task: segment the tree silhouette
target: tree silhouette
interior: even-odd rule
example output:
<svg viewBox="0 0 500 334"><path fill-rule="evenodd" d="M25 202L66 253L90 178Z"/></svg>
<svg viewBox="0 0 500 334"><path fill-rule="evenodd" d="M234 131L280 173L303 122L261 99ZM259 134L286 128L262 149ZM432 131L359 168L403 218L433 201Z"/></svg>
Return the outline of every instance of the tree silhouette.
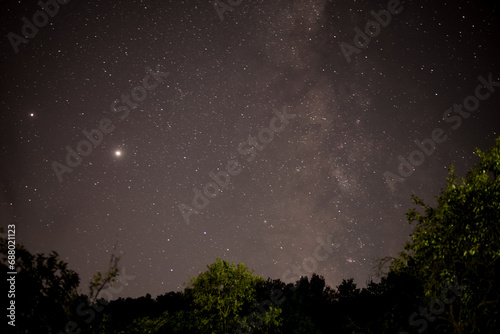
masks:
<svg viewBox="0 0 500 334"><path fill-rule="evenodd" d="M17 288L15 293L16 311L17 315L16 328L17 333L27 333L59 331L64 329L71 316L71 308L76 297L79 280L78 274L68 268L67 263L60 260L57 252L52 252L48 255L41 254L33 255L21 245L15 244L15 260L17 272L15 279ZM0 266L5 277L9 271L7 260L7 242L6 238L0 238L0 251L2 255Z"/></svg>

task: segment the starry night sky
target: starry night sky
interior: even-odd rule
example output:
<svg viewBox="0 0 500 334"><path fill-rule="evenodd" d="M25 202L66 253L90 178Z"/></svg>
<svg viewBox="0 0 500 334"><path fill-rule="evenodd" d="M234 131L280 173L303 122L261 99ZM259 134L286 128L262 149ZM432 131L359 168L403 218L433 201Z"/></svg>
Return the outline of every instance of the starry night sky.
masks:
<svg viewBox="0 0 500 334"><path fill-rule="evenodd" d="M448 166L454 164L460 177L478 161L473 148L488 149L500 134L500 86L480 103L480 107L458 123L444 120L446 111L475 93L480 77L500 82L500 14L493 1L403 1L387 25L348 61L341 50L342 41L354 47L355 28L375 19L369 12L387 9L389 1L330 1L320 0L236 1L222 0L230 9L219 15L212 1L135 0L131 1L73 1L59 5L59 11L15 52L7 34L22 35L23 15L30 20L41 7L34 1L7 1L2 4L1 80L0 211L1 225L17 224L17 240L34 253L56 251L80 276L83 293L92 274L106 270L115 243L125 274L136 276L118 297L154 295L182 289L189 276L196 276L218 257L237 263L242 262L263 277L281 278L284 273L313 255L319 237L335 245L334 255L319 263L315 272L324 276L328 285L335 286L351 276L361 286L374 275L378 259L398 255L412 230L405 217L415 193L431 204L445 183ZM392 192L383 173L397 173L400 155L406 158L418 148L414 141L428 139L437 127L448 137ZM194 191L213 181L208 173L225 171L229 161L237 161L241 170L202 210L192 206ZM109 132L92 138L97 143L71 172L63 172L59 181L53 165L66 165L67 145L75 151L85 132L100 127ZM269 135L270 121L284 111L296 117L272 123L283 130ZM178 206L193 207L187 224ZM146 74L150 90L141 89ZM129 98L133 92L139 101Z"/></svg>

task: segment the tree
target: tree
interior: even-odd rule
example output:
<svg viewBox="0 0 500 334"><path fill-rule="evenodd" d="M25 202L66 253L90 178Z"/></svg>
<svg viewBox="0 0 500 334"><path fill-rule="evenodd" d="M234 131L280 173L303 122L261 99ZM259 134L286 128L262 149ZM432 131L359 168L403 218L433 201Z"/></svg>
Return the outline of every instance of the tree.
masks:
<svg viewBox="0 0 500 334"><path fill-rule="evenodd" d="M351 278L347 280L343 279L342 283L338 286L337 287L337 291L336 296L340 302L349 301L355 300L359 295L360 294L360 290L354 282L354 278Z"/></svg>
<svg viewBox="0 0 500 334"><path fill-rule="evenodd" d="M71 315L71 308L76 297L79 280L78 274L68 268L67 263L60 260L57 252L52 252L48 255L41 254L33 255L20 244L15 244L15 260L17 272L15 279L16 287L22 287L15 290L16 314L16 332L21 333L28 333L58 331L63 330ZM5 274L9 271L7 260L8 248L6 239L2 237L0 241L0 266Z"/></svg>
<svg viewBox="0 0 500 334"><path fill-rule="evenodd" d="M89 298L92 304L96 303L98 298L101 291L115 284L116 280L119 275L118 265L121 258L115 255L116 249L116 244L113 248L113 252L111 255L108 267L108 271L106 273L102 273L98 271L93 277L89 284Z"/></svg>
<svg viewBox="0 0 500 334"><path fill-rule="evenodd" d="M252 322L257 314L255 305L256 287L264 281L261 277L255 275L242 263L235 265L217 258L214 264L207 266L208 270L191 279L185 293L192 296L196 315L199 317L199 332L214 333L223 333L228 332L235 333L242 329L253 329L257 326ZM277 320L279 313L275 308L271 307L269 311L264 313L260 318L260 326L265 326L271 323L278 324Z"/></svg>
<svg viewBox="0 0 500 334"><path fill-rule="evenodd" d="M423 213L419 213L416 209L411 209L406 216L411 224L416 221L416 227L399 258L393 262L392 271L405 270L424 282L424 293L428 301L443 299L443 289L447 289L450 283L461 285L459 296L448 307L445 313L439 316L442 320L446 320L453 328L456 333L494 332L500 317L499 299L500 291L500 207L500 137L495 145L485 153L478 149L476 151L481 161L468 172L465 178L458 180L452 165L445 188L437 198L437 207L427 206L419 197L413 196L414 203L422 208Z"/></svg>

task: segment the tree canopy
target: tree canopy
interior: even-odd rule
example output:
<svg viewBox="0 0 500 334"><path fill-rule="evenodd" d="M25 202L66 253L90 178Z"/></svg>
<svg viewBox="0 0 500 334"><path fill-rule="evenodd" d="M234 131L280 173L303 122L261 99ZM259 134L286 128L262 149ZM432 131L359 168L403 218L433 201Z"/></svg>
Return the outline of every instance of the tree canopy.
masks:
<svg viewBox="0 0 500 334"><path fill-rule="evenodd" d="M475 150L481 161L469 171L465 177L460 179L456 176L453 166L450 170L445 189L436 197L437 207L428 206L417 196L412 197L423 213L419 213L416 209L411 209L407 215L410 224L416 222L415 229L399 258L394 263L394 270L406 269L424 282L424 294L428 299L439 298L443 288L449 284L458 281L462 290L459 300L453 303L453 310L446 312L446 316L453 326L457 333L476 333L481 328L496 328L499 315L499 302L500 288L498 284L500 263L500 137L495 145L486 152Z"/></svg>
<svg viewBox="0 0 500 334"><path fill-rule="evenodd" d="M253 274L253 271L249 271L245 264L241 263L237 265L231 264L226 260L217 259L211 266L207 266L208 270L202 273L197 277L192 278L185 292L193 297L194 311L195 315L200 319L200 330L209 333L223 333L228 332L233 333L244 328L245 330L254 329L259 326L264 326L270 323L278 324L277 320L280 310L272 307L268 314L264 318L261 324L255 324L250 316L240 316L241 312L251 314L255 309L254 302L256 298L256 290L258 285L265 282L262 278Z"/></svg>

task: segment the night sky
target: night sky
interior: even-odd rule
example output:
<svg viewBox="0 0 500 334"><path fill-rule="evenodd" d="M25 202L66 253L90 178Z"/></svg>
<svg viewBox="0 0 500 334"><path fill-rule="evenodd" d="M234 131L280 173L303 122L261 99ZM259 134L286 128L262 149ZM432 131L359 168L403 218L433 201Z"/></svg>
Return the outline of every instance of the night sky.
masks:
<svg viewBox="0 0 500 334"><path fill-rule="evenodd" d="M1 225L17 224L17 240L34 253L56 251L81 277L81 292L87 292L91 275L106 270L115 243L125 275L135 276L117 297L156 295L183 289L188 276L196 276L218 257L236 263L242 262L263 277L281 278L313 255L320 239L330 244L335 251L315 269L333 287L352 276L361 287L373 276L379 258L398 255L412 230L405 217L415 193L431 204L444 186L448 168L454 164L460 177L478 161L473 148L488 149L500 134L500 14L494 1L328 1L322 0L256 1L222 0L216 9L212 1L135 0L131 1L72 1L45 9L53 16L44 14L36 1L2 1L0 132L0 213ZM40 27L24 28L29 38L22 37L23 17L32 24L34 15ZM400 156L418 165L398 172ZM364 26L377 16L382 25L369 25L368 36ZM220 174L218 186L209 174ZM295 281L299 277L291 273L285 281ZM430 145L433 136L443 142ZM427 143L420 149L415 140Z"/></svg>

